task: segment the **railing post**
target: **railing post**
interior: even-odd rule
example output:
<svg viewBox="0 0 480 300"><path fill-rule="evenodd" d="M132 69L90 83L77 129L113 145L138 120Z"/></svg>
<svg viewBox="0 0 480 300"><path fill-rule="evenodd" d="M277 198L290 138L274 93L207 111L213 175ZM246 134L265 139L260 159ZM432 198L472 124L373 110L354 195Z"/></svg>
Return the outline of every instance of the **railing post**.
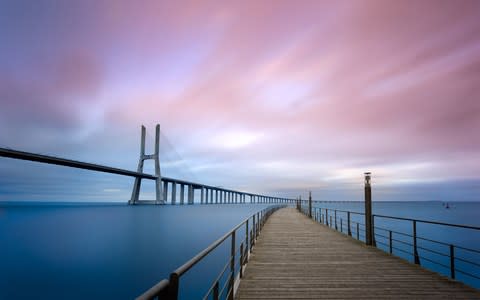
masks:
<svg viewBox="0 0 480 300"><path fill-rule="evenodd" d="M249 241L250 247L249 245L250 249L250 253L253 249L254 241L253 235L254 231L253 227L250 231L250 243Z"/></svg>
<svg viewBox="0 0 480 300"><path fill-rule="evenodd" d="M309 200L308 204L309 210L309 217L312 218L312 201L311 190L309 193Z"/></svg>
<svg viewBox="0 0 480 300"><path fill-rule="evenodd" d="M250 250L248 249L250 249L249 244L249 219L247 219L246 224L246 234L245 232L246 236L245 238L246 252L247 254L246 259L248 262L248 254Z"/></svg>
<svg viewBox="0 0 480 300"><path fill-rule="evenodd" d="M335 222L334 221L335 226L334 227L336 228L334 229L338 231L337 222L337 211L335 208L334 212L334 216Z"/></svg>
<svg viewBox="0 0 480 300"><path fill-rule="evenodd" d="M365 175L365 237L365 241L367 245L373 245L372 219L371 186L371 181L370 183L371 176L371 172L367 172L363 175Z"/></svg>
<svg viewBox="0 0 480 300"><path fill-rule="evenodd" d="M341 217L340 220L340 232L343 233L343 221Z"/></svg>
<svg viewBox="0 0 480 300"><path fill-rule="evenodd" d="M348 234L350 236L352 236L351 231L351 222L350 215L350 211L348 211L347 214L347 218Z"/></svg>
<svg viewBox="0 0 480 300"><path fill-rule="evenodd" d="M332 216L330 214L330 225L331 227L333 223L332 220Z"/></svg>
<svg viewBox="0 0 480 300"><path fill-rule="evenodd" d="M417 245L416 220L413 220L413 238L414 262L416 264L420 264L420 261L418 253Z"/></svg>
<svg viewBox="0 0 480 300"><path fill-rule="evenodd" d="M228 299L231 300L235 299L234 298L234 288L235 264L235 231L233 231L231 235L231 254L230 271L231 273L229 281L229 290L231 290L231 293L227 294L229 295Z"/></svg>
<svg viewBox="0 0 480 300"><path fill-rule="evenodd" d="M389 230L389 253L392 254L393 252L392 237L392 232L393 231Z"/></svg>
<svg viewBox="0 0 480 300"><path fill-rule="evenodd" d="M325 211L326 209L325 216L325 224L328 228L329 225L328 218L328 210L326 207Z"/></svg>
<svg viewBox="0 0 480 300"><path fill-rule="evenodd" d="M169 280L168 299L171 300L176 300L178 299L179 283L179 277L177 273L171 273L170 276Z"/></svg>
<svg viewBox="0 0 480 300"><path fill-rule="evenodd" d="M216 281L216 282L213 289L213 300L219 300L219 281Z"/></svg>
<svg viewBox="0 0 480 300"><path fill-rule="evenodd" d="M451 278L454 279L455 279L455 262L454 249L454 245L450 245L450 268Z"/></svg>
<svg viewBox="0 0 480 300"><path fill-rule="evenodd" d="M243 268L244 254L244 250L243 241L240 246L240 251L239 264L239 268L240 278L243 278Z"/></svg>
<svg viewBox="0 0 480 300"><path fill-rule="evenodd" d="M356 230L357 240L360 240L359 229L359 224L357 221L356 226Z"/></svg>
<svg viewBox="0 0 480 300"><path fill-rule="evenodd" d="M253 218L253 222L252 226L253 224L252 228L253 232L252 237L253 242L252 245L255 243L256 235L256 217L254 213Z"/></svg>
<svg viewBox="0 0 480 300"><path fill-rule="evenodd" d="M261 213L257 212L257 219L256 234L256 239L258 238L260 227L261 220L260 219L260 214Z"/></svg>
<svg viewBox="0 0 480 300"><path fill-rule="evenodd" d="M375 224L374 226L375 219L375 215L372 214L371 224L372 240L372 246L376 247L375 230Z"/></svg>

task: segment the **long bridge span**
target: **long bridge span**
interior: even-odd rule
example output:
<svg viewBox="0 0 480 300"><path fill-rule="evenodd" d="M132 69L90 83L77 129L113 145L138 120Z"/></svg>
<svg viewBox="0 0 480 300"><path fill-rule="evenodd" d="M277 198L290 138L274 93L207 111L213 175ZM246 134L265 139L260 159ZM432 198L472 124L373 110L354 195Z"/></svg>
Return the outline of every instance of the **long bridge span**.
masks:
<svg viewBox="0 0 480 300"><path fill-rule="evenodd" d="M193 204L195 200L194 197L196 189L200 191L199 203L204 204L228 204L251 203L294 203L295 199L286 198L269 195L259 194L213 186L205 184L167 177L161 175L159 151L160 149L160 126L156 125L156 131L154 149L154 154L145 154L145 144L146 130L144 126L141 127L141 132L140 153L137 171L128 170L97 164L90 163L52 156L39 154L0 147L0 157L31 161L36 162L63 166L131 177L135 178L132 195L128 203L133 205L138 204ZM139 198L141 183L142 179L154 180L156 184L156 200L143 200ZM143 172L144 160L154 160L155 166L155 174L147 174Z"/></svg>

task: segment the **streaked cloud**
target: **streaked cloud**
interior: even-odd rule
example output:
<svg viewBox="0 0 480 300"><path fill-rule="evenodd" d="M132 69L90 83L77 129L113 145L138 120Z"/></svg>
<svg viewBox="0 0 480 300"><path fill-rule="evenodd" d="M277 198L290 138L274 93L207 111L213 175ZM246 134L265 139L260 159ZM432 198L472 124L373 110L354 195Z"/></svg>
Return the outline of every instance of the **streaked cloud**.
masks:
<svg viewBox="0 0 480 300"><path fill-rule="evenodd" d="M276 1L274 5L268 1L140 1L83 1L63 3L3 1L0 8L0 145L82 159L134 169L138 155L139 125L146 124L152 134L154 124L159 123L172 146L163 149L166 158L164 170L167 175L196 178L209 184L265 191L291 191L347 185L361 180L363 170L373 171L378 184L466 180L478 179L480 141L477 137L480 127L480 1L429 1Z"/></svg>

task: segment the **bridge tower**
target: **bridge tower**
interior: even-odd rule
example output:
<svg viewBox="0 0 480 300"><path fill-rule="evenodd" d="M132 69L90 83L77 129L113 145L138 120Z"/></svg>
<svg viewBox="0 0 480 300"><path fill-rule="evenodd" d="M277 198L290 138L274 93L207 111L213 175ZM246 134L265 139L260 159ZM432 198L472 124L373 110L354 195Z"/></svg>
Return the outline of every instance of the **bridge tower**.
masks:
<svg viewBox="0 0 480 300"><path fill-rule="evenodd" d="M155 180L156 197L153 204L164 204L163 194L161 180L161 176L159 156L160 134L160 126L158 123L156 126L155 141L155 146L154 153L149 155L145 155L145 142L146 130L145 126L141 125L141 133L140 154L137 172L143 173L144 161L150 159L154 160L155 168L155 176L157 177ZM141 183L142 178L136 176L134 183L131 199L128 203L132 205L136 204L140 204L145 201L139 200L139 198Z"/></svg>

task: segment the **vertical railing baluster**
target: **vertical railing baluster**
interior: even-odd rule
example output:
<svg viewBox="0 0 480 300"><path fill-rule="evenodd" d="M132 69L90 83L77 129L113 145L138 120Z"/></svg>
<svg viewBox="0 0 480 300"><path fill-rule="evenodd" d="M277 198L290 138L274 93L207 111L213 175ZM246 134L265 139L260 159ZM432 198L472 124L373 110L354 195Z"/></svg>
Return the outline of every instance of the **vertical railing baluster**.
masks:
<svg viewBox="0 0 480 300"><path fill-rule="evenodd" d="M216 281L216 282L213 289L213 300L219 300L219 281Z"/></svg>
<svg viewBox="0 0 480 300"><path fill-rule="evenodd" d="M417 235L416 224L416 220L413 220L413 238L414 262L416 264L420 264L420 261L418 253L417 244Z"/></svg>
<svg viewBox="0 0 480 300"><path fill-rule="evenodd" d="M250 231L250 253L253 249L252 250L254 243L253 233L254 233L253 227Z"/></svg>
<svg viewBox="0 0 480 300"><path fill-rule="evenodd" d="M375 247L376 247L375 230L375 224L374 226L375 220L375 215L372 215L371 220L371 236L372 234L371 241L371 245Z"/></svg>
<svg viewBox="0 0 480 300"><path fill-rule="evenodd" d="M234 285L235 267L235 238L236 240L235 230L234 230L231 235L231 257L230 270L231 274L230 275L229 286L229 290L231 290L231 293L227 294L229 295L229 300L233 300Z"/></svg>
<svg viewBox="0 0 480 300"><path fill-rule="evenodd" d="M393 252L392 237L392 232L393 231L389 230L389 253L392 254Z"/></svg>
<svg viewBox="0 0 480 300"><path fill-rule="evenodd" d="M257 221L256 228L255 239L258 239L259 232L260 222L260 214L261 213L257 212Z"/></svg>
<svg viewBox="0 0 480 300"><path fill-rule="evenodd" d="M343 221L341 217L340 220L340 232L343 233Z"/></svg>
<svg viewBox="0 0 480 300"><path fill-rule="evenodd" d="M243 268L244 254L244 250L243 241L240 246L240 251L239 264L239 268L240 278L243 278Z"/></svg>
<svg viewBox="0 0 480 300"><path fill-rule="evenodd" d="M351 229L351 222L350 215L350 211L348 211L347 214L347 218L348 234L350 236L352 236Z"/></svg>
<svg viewBox="0 0 480 300"><path fill-rule="evenodd" d="M338 230L337 223L337 211L335 208L334 212L334 216L335 220L334 225L335 230L339 231Z"/></svg>
<svg viewBox="0 0 480 300"><path fill-rule="evenodd" d="M454 249L454 245L450 245L449 247L450 249L450 268L451 278L454 279L455 279L455 260Z"/></svg>
<svg viewBox="0 0 480 300"><path fill-rule="evenodd" d="M169 282L168 299L171 300L176 300L178 299L179 285L179 275L175 272L170 274Z"/></svg>
<svg viewBox="0 0 480 300"><path fill-rule="evenodd" d="M252 226L253 228L252 229L253 231L252 242L253 240L252 245L254 245L256 237L256 217L257 216L253 215L253 226Z"/></svg>
<svg viewBox="0 0 480 300"><path fill-rule="evenodd" d="M311 190L309 193L308 208L309 209L308 213L310 218L312 218L312 201Z"/></svg>
<svg viewBox="0 0 480 300"><path fill-rule="evenodd" d="M357 240L360 240L359 229L359 224L357 221L356 226L356 230Z"/></svg>
<svg viewBox="0 0 480 300"><path fill-rule="evenodd" d="M246 230L245 234L246 234L245 238L246 254L245 260L248 261L249 245L249 219L247 219L246 224Z"/></svg>

